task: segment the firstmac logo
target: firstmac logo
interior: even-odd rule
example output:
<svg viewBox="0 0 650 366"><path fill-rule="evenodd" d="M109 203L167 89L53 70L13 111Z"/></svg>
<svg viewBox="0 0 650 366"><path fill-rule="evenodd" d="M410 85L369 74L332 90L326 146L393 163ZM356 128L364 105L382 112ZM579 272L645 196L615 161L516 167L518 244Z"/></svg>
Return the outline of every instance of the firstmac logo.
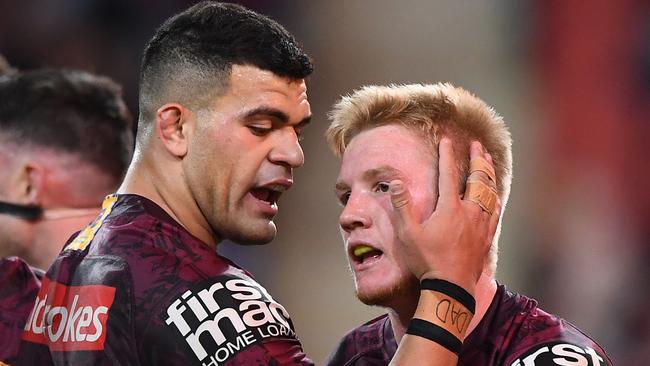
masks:
<svg viewBox="0 0 650 366"><path fill-rule="evenodd" d="M262 286L251 280L222 276L194 289L188 290L173 300L166 310L164 322L178 331L199 361L204 361L203 365L217 365L223 363L248 346L262 341L267 338L295 338L295 333L291 325L289 316L285 308L274 300Z"/></svg>
<svg viewBox="0 0 650 366"><path fill-rule="evenodd" d="M115 287L100 285L68 286L43 278L42 289L35 300L35 304L24 328L23 339L36 343L47 344L51 351L103 350L106 336L106 324L108 317L108 311L112 305L115 293Z"/></svg>

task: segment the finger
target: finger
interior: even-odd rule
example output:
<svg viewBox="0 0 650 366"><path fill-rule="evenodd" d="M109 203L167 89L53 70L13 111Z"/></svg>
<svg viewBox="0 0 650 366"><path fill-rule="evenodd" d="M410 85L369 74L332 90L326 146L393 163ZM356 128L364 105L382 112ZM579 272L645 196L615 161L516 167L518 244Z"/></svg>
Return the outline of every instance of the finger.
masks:
<svg viewBox="0 0 650 366"><path fill-rule="evenodd" d="M439 147L439 178L438 176L439 193L440 197L438 201L438 205L458 200L459 189L458 174L454 152L451 140L447 137L443 137L440 142Z"/></svg>
<svg viewBox="0 0 650 366"><path fill-rule="evenodd" d="M390 182L390 186L389 191L392 205L396 213L398 225L398 232L406 233L410 233L415 223L414 215L412 211L411 198L409 191L400 180L395 180Z"/></svg>
<svg viewBox="0 0 650 366"><path fill-rule="evenodd" d="M490 153L486 152L485 154L485 158L494 168L494 163L492 157Z"/></svg>
<svg viewBox="0 0 650 366"><path fill-rule="evenodd" d="M482 157L475 157L470 160L469 171L470 175L475 172L480 172L486 176L489 179L494 182L496 182L496 175L493 166L489 161Z"/></svg>
<svg viewBox="0 0 650 366"><path fill-rule="evenodd" d="M485 155L484 150L482 146L479 141L472 141L470 145L470 160L477 158L485 158Z"/></svg>
<svg viewBox="0 0 650 366"><path fill-rule="evenodd" d="M491 157L485 150L479 141L472 141L470 148L470 163L468 181L474 181L478 180L491 187L492 188L496 189L494 169L492 165ZM467 188L466 186L465 196L467 196Z"/></svg>
<svg viewBox="0 0 650 366"><path fill-rule="evenodd" d="M482 180L473 175L467 180L465 193L463 199L465 201L471 201L480 206L483 211L489 213L486 217L492 214L494 211L498 197L496 189L487 184Z"/></svg>
<svg viewBox="0 0 650 366"><path fill-rule="evenodd" d="M494 181L496 181L496 175L491 156L479 141L472 141L470 148L470 161L469 172L470 174L475 171L481 171L485 173L488 177Z"/></svg>
<svg viewBox="0 0 650 366"><path fill-rule="evenodd" d="M486 151L485 154L485 160L490 164L492 173L494 174L493 179L491 179L489 185L496 190L497 190L497 179L493 160L491 155Z"/></svg>
<svg viewBox="0 0 650 366"><path fill-rule="evenodd" d="M498 198L494 209L492 213L490 218L489 229L488 234L489 232L489 243L492 243L493 239L496 234L496 232L501 215L501 211L502 207L500 198L499 200Z"/></svg>
<svg viewBox="0 0 650 366"><path fill-rule="evenodd" d="M490 153L483 147L482 148L484 151L483 158L488 162L491 167L492 171L495 172L494 162L492 157ZM495 178L493 184L496 189L496 172L495 174Z"/></svg>
<svg viewBox="0 0 650 366"><path fill-rule="evenodd" d="M469 175L466 182L463 200L471 201L479 205L483 211L488 213L488 215L482 215L485 219L489 218L495 207L497 198L497 189L495 181L496 179L493 167L487 159L489 155L478 141L473 141L470 145L470 158Z"/></svg>

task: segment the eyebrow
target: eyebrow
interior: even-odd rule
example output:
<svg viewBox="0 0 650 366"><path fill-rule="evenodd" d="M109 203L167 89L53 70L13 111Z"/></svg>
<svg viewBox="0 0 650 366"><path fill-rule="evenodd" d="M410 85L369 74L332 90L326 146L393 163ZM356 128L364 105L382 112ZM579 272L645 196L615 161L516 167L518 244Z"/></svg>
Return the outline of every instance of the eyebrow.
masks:
<svg viewBox="0 0 650 366"><path fill-rule="evenodd" d="M361 177L365 180L372 180L377 178L377 177L389 175L387 176L396 176L394 177L402 179L403 175L401 171L391 166L384 165L377 168L366 170Z"/></svg>
<svg viewBox="0 0 650 366"><path fill-rule="evenodd" d="M245 119L249 119L258 116L267 116L277 120L283 124L289 123L290 118L286 113L282 111L275 108L263 106L251 110L246 112L243 117ZM297 127L301 128L305 126L311 122L312 116L313 115L309 115L296 124Z"/></svg>
<svg viewBox="0 0 650 366"><path fill-rule="evenodd" d="M349 187L348 185L340 181L337 181L335 185L335 191L338 192L347 190Z"/></svg>
<svg viewBox="0 0 650 366"><path fill-rule="evenodd" d="M398 179L404 181L406 177L404 175L400 170L388 165L384 165L377 168L370 169L366 171L362 174L362 179L365 181L371 181L376 179L382 176L391 176L391 180ZM335 191L344 191L349 189L349 186L345 183L341 181L337 181L335 185Z"/></svg>

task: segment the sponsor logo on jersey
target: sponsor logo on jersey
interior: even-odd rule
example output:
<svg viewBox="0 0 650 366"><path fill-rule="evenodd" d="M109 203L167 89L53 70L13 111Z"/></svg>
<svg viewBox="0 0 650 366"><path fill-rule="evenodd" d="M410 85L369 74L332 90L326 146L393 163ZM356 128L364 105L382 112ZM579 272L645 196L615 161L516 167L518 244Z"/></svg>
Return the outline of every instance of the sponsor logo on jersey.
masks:
<svg viewBox="0 0 650 366"><path fill-rule="evenodd" d="M50 281L45 276L42 283L42 289L35 300L35 304L24 328L23 339L36 343L48 345L51 351L103 350L106 336L106 324L108 317L108 312L114 300L115 287L101 285L67 286L56 282Z"/></svg>
<svg viewBox="0 0 650 366"><path fill-rule="evenodd" d="M580 346L568 343L554 342L534 346L513 362L511 366L605 366L609 364L591 346Z"/></svg>
<svg viewBox="0 0 650 366"><path fill-rule="evenodd" d="M198 361L206 366L221 364L246 347L270 337L295 338L295 333L291 325L289 316L284 307L275 301L262 286L251 280L223 276L212 280L207 284L196 289L186 291L169 305L164 316L165 323L174 329L185 341Z"/></svg>

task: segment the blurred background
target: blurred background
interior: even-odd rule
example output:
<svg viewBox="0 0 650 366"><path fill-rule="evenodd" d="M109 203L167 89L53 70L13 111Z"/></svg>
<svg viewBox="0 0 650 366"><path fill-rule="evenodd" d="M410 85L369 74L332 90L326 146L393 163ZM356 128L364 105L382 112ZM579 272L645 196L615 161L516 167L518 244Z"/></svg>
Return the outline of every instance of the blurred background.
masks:
<svg viewBox="0 0 650 366"><path fill-rule="evenodd" d="M603 345L618 365L647 365L650 357L650 270L650 166L648 160L650 129L650 3L646 0L495 0L489 1L413 0L251 1L239 2L276 19L293 33L315 60L316 71L309 81L309 93L315 118L304 139L306 166L296 172L296 186L282 198L277 239L268 246L244 248L226 243L219 251L245 267L290 311L307 353L320 364L346 331L383 311L361 305L355 297L337 225L340 209L332 191L339 163L325 145L326 112L339 96L365 84L377 84L448 81L473 91L504 116L514 137L514 178L511 197L504 218L498 279L509 288L540 300L542 308L568 319ZM0 52L17 68L75 67L110 76L123 85L132 113L137 116L137 84L139 61L143 47L161 21L194 2L178 0L72 0L66 1L0 0Z"/></svg>

